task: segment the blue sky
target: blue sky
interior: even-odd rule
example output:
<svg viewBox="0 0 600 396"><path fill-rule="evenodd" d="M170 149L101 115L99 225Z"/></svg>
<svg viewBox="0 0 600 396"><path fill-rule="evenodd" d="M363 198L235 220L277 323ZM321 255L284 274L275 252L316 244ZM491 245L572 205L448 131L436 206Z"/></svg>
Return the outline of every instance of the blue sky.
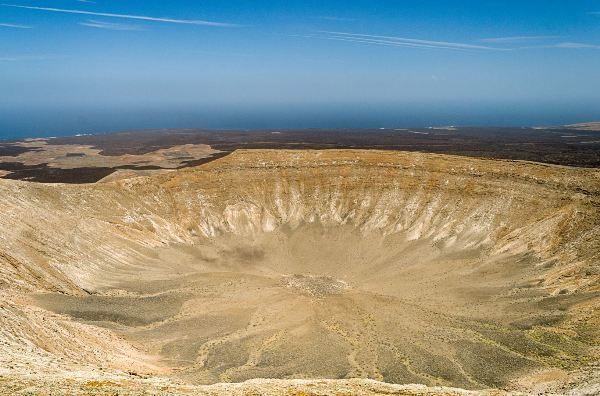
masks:
<svg viewBox="0 0 600 396"><path fill-rule="evenodd" d="M600 116L600 0L558 1L406 1L402 0L336 1L146 1L7 0L0 8L0 135L138 127L161 126L252 127L367 126L444 123L516 125L579 121Z"/></svg>

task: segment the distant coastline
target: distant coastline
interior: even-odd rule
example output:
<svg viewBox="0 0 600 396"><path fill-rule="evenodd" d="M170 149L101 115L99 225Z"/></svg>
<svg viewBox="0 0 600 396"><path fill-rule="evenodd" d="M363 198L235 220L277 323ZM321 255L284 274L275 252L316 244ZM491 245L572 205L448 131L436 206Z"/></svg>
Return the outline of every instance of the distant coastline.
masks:
<svg viewBox="0 0 600 396"><path fill-rule="evenodd" d="M159 109L128 108L95 110L65 107L52 109L29 109L18 107L0 109L0 140L59 137L89 134L102 134L121 131L166 128L170 129L199 128L214 130L264 130L287 129L329 129L350 128L354 129L401 128L426 128L430 126L525 127L567 125L600 120L600 108L575 109L566 105L546 105L538 107L500 104L463 104L441 103L428 105L420 104L376 105L362 106L354 105L295 107L282 106L273 108L259 107L212 107L174 109L170 107Z"/></svg>

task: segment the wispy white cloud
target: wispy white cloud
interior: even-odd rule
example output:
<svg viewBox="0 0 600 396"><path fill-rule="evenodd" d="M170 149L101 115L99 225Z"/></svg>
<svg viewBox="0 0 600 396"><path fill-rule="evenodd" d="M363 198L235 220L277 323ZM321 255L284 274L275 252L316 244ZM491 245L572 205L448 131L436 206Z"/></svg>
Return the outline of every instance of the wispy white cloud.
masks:
<svg viewBox="0 0 600 396"><path fill-rule="evenodd" d="M127 24L113 23L101 21L93 20L87 20L87 21L79 23L80 25L99 29L119 31L137 31L144 30L139 26Z"/></svg>
<svg viewBox="0 0 600 396"><path fill-rule="evenodd" d="M292 37L297 37L317 39L373 45L431 50L474 51L512 51L534 49L600 49L600 45L576 42L545 42L543 41L562 37L563 36L526 36L502 37L478 40L498 44L493 46L472 44L470 43L428 40L393 36L375 35L333 31L317 31L312 34L300 35L292 35ZM517 46L518 43L524 44L533 41L532 45L526 46ZM536 39L543 42L535 44ZM514 44L511 46L501 45L503 44Z"/></svg>
<svg viewBox="0 0 600 396"><path fill-rule="evenodd" d="M600 49L600 45L586 43L576 42L560 42L558 43L553 43L541 45L535 45L516 48L518 50L553 49L575 49L579 50L590 49L595 50Z"/></svg>
<svg viewBox="0 0 600 396"><path fill-rule="evenodd" d="M237 25L226 23L210 21L181 19L157 17L139 15L119 14L87 11L81 10L65 9L46 7L40 7L20 5L10 4L0 4L1 6L19 8L23 9L45 11L50 12L76 14L97 16L128 19L150 21L168 23L194 25L199 25L217 27L232 27Z"/></svg>
<svg viewBox="0 0 600 396"><path fill-rule="evenodd" d="M19 24L5 23L0 23L0 27L12 28L21 29L29 29L33 28L32 26Z"/></svg>
<svg viewBox="0 0 600 396"><path fill-rule="evenodd" d="M504 37L488 38L479 40L480 42L493 43L507 43L505 44L513 43L517 43L535 41L555 39L561 38L563 36L514 36L510 37Z"/></svg>
<svg viewBox="0 0 600 396"><path fill-rule="evenodd" d="M333 16L320 16L316 18L329 21L344 22L355 22L359 20L356 18L345 17Z"/></svg>
<svg viewBox="0 0 600 396"><path fill-rule="evenodd" d="M306 36L307 37L338 41L352 42L375 45L412 48L462 51L475 50L503 50L503 49L487 46L453 42L425 40L421 39L376 35L331 31L318 31L318 35Z"/></svg>
<svg viewBox="0 0 600 396"><path fill-rule="evenodd" d="M600 49L600 45L590 44L586 43L572 42L563 42L552 45L555 48L576 49Z"/></svg>

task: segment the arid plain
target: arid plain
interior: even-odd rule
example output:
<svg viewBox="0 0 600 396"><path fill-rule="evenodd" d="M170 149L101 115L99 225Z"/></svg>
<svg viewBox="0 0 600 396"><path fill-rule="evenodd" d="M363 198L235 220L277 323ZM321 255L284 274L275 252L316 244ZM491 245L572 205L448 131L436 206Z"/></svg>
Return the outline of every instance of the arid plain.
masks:
<svg viewBox="0 0 600 396"><path fill-rule="evenodd" d="M417 152L339 148L325 150L247 149L236 147L222 155L224 148L202 143L179 142L145 152L105 154L82 140L79 150L68 149L66 141L53 148L53 166L74 169L98 166L122 168L99 182L84 184L49 184L0 179L0 390L8 394L67 392L78 394L376 394L500 394L504 392L591 394L599 391L600 299L600 170L590 165L586 168L533 162ZM17 150L8 156L39 165L39 151Z"/></svg>

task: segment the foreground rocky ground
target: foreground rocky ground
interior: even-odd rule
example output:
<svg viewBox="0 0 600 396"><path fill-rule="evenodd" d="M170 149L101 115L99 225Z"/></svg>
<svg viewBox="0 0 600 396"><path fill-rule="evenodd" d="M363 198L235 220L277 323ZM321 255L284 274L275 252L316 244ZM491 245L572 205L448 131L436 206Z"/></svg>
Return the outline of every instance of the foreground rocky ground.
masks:
<svg viewBox="0 0 600 396"><path fill-rule="evenodd" d="M430 387L415 384L403 385L391 384L365 379L331 380L291 380L255 379L240 383L225 383L201 386L178 383L166 378L151 377L146 379L118 373L71 372L65 376L31 375L26 376L0 375L0 395L32 396L37 395L56 395L139 396L143 395L166 396L190 395L209 396L225 395L240 396L351 396L401 395L410 396L523 396L531 394L585 396L594 396L600 393L600 383L597 376L585 376L580 379L577 387L570 389L559 389L528 392L505 391L492 389L472 391L446 387Z"/></svg>
<svg viewBox="0 0 600 396"><path fill-rule="evenodd" d="M45 378L26 379L22 378L0 378L0 394L13 395L88 395L121 395L125 396L144 395L188 395L211 396L223 395L240 396L277 396L281 395L292 396L339 396L346 395L369 396L382 395L415 396L484 396L519 395L519 393L493 390L477 391L466 391L461 389L438 387L432 388L421 385L393 385L365 379L335 380L270 380L258 379L236 384L219 384L203 386L178 385L166 382L152 381L115 379L111 380L49 380Z"/></svg>

